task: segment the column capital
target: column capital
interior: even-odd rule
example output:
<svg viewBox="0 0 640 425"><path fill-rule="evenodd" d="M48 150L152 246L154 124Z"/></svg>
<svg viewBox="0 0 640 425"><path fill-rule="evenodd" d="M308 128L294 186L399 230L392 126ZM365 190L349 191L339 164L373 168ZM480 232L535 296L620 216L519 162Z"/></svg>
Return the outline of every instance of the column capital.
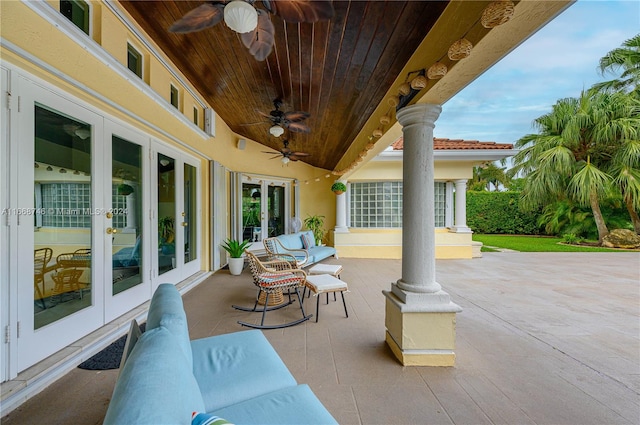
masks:
<svg viewBox="0 0 640 425"><path fill-rule="evenodd" d="M422 103L420 104L416 104L405 107L396 112L396 116L399 123L404 127L405 127L415 124L427 125L433 127L443 108L437 104L430 104Z"/></svg>

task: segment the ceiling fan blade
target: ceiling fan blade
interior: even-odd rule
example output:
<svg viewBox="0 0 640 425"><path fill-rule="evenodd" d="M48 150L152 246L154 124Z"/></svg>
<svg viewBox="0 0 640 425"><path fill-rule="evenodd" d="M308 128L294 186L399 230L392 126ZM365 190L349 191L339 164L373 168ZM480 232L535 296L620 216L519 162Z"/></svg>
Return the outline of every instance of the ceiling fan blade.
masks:
<svg viewBox="0 0 640 425"><path fill-rule="evenodd" d="M275 29L267 12L258 9L258 20L256 28L252 31L240 35L243 43L249 50L249 52L256 60L261 61L265 60L269 55L271 53L274 42Z"/></svg>
<svg viewBox="0 0 640 425"><path fill-rule="evenodd" d="M267 10L279 16L284 20L288 22L315 22L321 20L327 20L333 17L334 13L334 9L331 0L261 0Z"/></svg>
<svg viewBox="0 0 640 425"><path fill-rule="evenodd" d="M271 159L281 158L283 156L281 155L277 155L270 158Z"/></svg>
<svg viewBox="0 0 640 425"><path fill-rule="evenodd" d="M224 5L219 3L205 3L188 12L181 18L172 24L168 32L181 33L188 33L202 30L215 25L223 19L223 13Z"/></svg>
<svg viewBox="0 0 640 425"><path fill-rule="evenodd" d="M276 151L260 151L263 153L270 154L274 154L281 155L281 153Z"/></svg>
<svg viewBox="0 0 640 425"><path fill-rule="evenodd" d="M270 120L274 118L272 115L268 114L265 113L261 111L256 109L256 112L260 115L264 117L269 119Z"/></svg>
<svg viewBox="0 0 640 425"><path fill-rule="evenodd" d="M286 124L286 127L293 132L304 133L310 133L311 131L310 127L302 123L296 122L290 122Z"/></svg>
<svg viewBox="0 0 640 425"><path fill-rule="evenodd" d="M284 113L284 118L287 120L291 122L299 122L304 120L310 117L310 115L308 112L298 111L290 111Z"/></svg>
<svg viewBox="0 0 640 425"><path fill-rule="evenodd" d="M292 151L291 156L303 157L307 157L311 155L309 153L301 152L293 152Z"/></svg>
<svg viewBox="0 0 640 425"><path fill-rule="evenodd" d="M267 123L264 121L260 121L258 122L249 123L239 124L239 125L244 127L245 126L262 125Z"/></svg>

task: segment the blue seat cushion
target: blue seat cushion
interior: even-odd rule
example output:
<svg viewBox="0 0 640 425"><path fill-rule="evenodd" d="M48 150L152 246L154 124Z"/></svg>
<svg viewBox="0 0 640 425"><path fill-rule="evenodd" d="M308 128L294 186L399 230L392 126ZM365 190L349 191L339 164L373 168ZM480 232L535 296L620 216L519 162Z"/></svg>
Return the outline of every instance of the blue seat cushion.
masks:
<svg viewBox="0 0 640 425"><path fill-rule="evenodd" d="M325 246L316 246L309 249L309 257L313 256L313 262L317 262L329 257L335 255L336 251L335 247Z"/></svg>
<svg viewBox="0 0 640 425"><path fill-rule="evenodd" d="M205 405L205 411L209 412L251 398L276 390L297 385L296 381L269 342L259 330L251 330L199 339L192 341L193 363L193 372L199 386Z"/></svg>
<svg viewBox="0 0 640 425"><path fill-rule="evenodd" d="M190 424L193 411L204 411L204 403L196 380L175 335L162 325L143 333L133 349L119 376L103 424L118 424L154 425L163 424Z"/></svg>
<svg viewBox="0 0 640 425"><path fill-rule="evenodd" d="M216 415L224 418L237 425L247 424L276 425L299 425L303 424L316 425L338 424L337 422L321 403L308 386L304 384L283 389L251 399L211 412Z"/></svg>

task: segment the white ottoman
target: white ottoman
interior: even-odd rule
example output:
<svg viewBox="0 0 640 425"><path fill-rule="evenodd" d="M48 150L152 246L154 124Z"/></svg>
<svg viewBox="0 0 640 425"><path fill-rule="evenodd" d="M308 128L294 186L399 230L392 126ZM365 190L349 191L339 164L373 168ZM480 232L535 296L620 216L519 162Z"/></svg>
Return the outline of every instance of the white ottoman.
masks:
<svg viewBox="0 0 640 425"><path fill-rule="evenodd" d="M342 265L324 264L316 264L308 270L308 274L314 275L318 275L325 274L331 275L339 279L341 273L343 269Z"/></svg>
<svg viewBox="0 0 640 425"><path fill-rule="evenodd" d="M335 297L335 292L340 292L341 294L346 317L348 318L348 314L344 297L344 292L349 290L346 283L330 274L313 274L307 276L306 282L306 286L317 297L316 304L316 322L318 322L319 316L319 304L320 294L325 293L327 294L327 305L328 303L328 293L333 292Z"/></svg>

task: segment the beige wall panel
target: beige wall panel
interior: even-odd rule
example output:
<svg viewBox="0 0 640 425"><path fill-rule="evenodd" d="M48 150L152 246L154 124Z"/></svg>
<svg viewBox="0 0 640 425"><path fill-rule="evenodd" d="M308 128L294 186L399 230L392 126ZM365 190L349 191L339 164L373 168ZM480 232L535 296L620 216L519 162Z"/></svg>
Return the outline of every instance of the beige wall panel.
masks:
<svg viewBox="0 0 640 425"><path fill-rule="evenodd" d="M403 171L402 162L398 161L373 161L366 164L361 168L349 176L348 180L352 182L361 181L376 181L391 180L398 181L403 179ZM468 179L472 178L472 171L474 163L470 161L454 161L438 161L435 163L434 178L441 181L463 179Z"/></svg>

